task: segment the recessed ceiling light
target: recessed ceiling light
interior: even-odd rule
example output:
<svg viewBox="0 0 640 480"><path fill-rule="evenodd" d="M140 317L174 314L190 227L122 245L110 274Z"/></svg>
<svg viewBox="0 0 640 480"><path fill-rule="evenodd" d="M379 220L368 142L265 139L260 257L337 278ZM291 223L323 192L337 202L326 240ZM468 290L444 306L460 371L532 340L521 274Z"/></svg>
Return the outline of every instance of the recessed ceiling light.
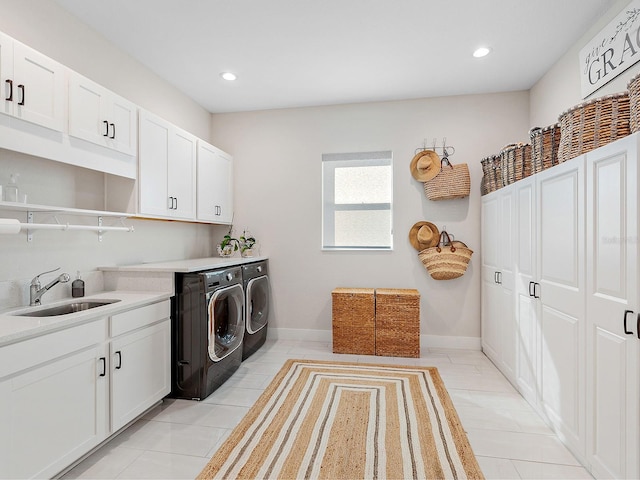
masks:
<svg viewBox="0 0 640 480"><path fill-rule="evenodd" d="M237 79L237 76L234 74L230 72L224 72L219 75L223 78L223 79L229 81L233 81Z"/></svg>
<svg viewBox="0 0 640 480"><path fill-rule="evenodd" d="M479 58L483 57L487 55L491 52L491 48L485 47L480 47L473 52L473 56L477 58Z"/></svg>

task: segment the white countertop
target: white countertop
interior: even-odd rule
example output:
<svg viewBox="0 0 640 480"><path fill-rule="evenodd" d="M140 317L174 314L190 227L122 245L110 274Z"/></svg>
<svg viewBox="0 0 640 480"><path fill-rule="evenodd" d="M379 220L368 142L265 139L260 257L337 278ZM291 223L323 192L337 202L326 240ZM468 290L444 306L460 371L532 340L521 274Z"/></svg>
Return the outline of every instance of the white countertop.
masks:
<svg viewBox="0 0 640 480"><path fill-rule="evenodd" d="M163 262L148 263L120 266L114 266L100 267L99 270L104 271L127 272L162 272L169 273L173 272L184 273L188 273L225 267L230 266L235 266L269 259L265 256L257 256L255 257L230 257L226 258L220 257L213 257Z"/></svg>
<svg viewBox="0 0 640 480"><path fill-rule="evenodd" d="M0 312L0 347L30 338L84 323L100 318L170 298L170 293L164 292L148 292L110 291L79 298L70 299L34 307L16 307ZM79 312L56 316L42 317L16 316L17 315L60 305L82 301L98 300L101 299L118 299L118 302Z"/></svg>

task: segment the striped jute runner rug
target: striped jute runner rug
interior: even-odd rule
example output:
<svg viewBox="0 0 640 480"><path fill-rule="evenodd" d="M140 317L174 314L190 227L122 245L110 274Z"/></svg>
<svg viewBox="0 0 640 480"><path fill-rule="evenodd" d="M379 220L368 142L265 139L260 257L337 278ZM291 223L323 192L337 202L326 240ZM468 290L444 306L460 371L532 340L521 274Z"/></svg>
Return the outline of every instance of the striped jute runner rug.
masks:
<svg viewBox="0 0 640 480"><path fill-rule="evenodd" d="M346 479L399 479L484 478L448 394L436 368L389 365L360 364L299 360L289 360L231 435L215 454L197 478L296 479L303 478Z"/></svg>

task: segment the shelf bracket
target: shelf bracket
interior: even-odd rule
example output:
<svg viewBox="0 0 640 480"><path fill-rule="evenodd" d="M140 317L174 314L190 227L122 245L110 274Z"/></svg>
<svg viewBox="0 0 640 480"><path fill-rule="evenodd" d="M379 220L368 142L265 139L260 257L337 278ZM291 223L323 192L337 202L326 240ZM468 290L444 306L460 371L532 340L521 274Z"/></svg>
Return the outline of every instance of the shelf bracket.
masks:
<svg viewBox="0 0 640 480"><path fill-rule="evenodd" d="M99 242L102 242L103 240L103 236L104 232L102 230L98 230L98 238ZM103 218L104 217L100 216L98 218L98 227L102 227L103 225Z"/></svg>
<svg viewBox="0 0 640 480"><path fill-rule="evenodd" d="M33 223L34 214L33 211L28 211L27 214L27 222L29 223ZM32 242L33 240L33 234L32 230L27 229L27 242Z"/></svg>

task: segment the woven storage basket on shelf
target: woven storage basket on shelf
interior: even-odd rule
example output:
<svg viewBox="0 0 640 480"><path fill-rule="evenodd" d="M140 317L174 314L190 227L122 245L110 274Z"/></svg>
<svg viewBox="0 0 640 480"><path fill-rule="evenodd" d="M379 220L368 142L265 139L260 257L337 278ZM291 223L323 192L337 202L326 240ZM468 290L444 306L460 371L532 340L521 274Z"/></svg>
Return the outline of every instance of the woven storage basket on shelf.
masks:
<svg viewBox="0 0 640 480"><path fill-rule="evenodd" d="M420 295L417 289L376 289L375 293L376 297L376 355L383 356L420 357Z"/></svg>
<svg viewBox="0 0 640 480"><path fill-rule="evenodd" d="M448 280L460 277L466 272L468 264L473 253L471 249L464 247L458 242L457 246L452 245L447 232L443 231L441 234L441 239L446 239L437 246L430 247L419 252L419 257L429 274L436 280Z"/></svg>
<svg viewBox="0 0 640 480"><path fill-rule="evenodd" d="M634 76L628 83L627 87L629 95L630 113L630 132L633 133L640 131L640 73Z"/></svg>
<svg viewBox="0 0 640 480"><path fill-rule="evenodd" d="M333 353L364 354L375 355L375 290L371 288L337 288L332 291L332 319Z"/></svg>
<svg viewBox="0 0 640 480"><path fill-rule="evenodd" d="M501 169L503 185L508 185L531 175L531 145L520 143L508 145L501 150Z"/></svg>
<svg viewBox="0 0 640 480"><path fill-rule="evenodd" d="M565 161L624 137L630 134L630 107L629 96L627 92L597 98L578 105L562 113L559 118L561 129L561 138L558 153L559 162Z"/></svg>
<svg viewBox="0 0 640 480"><path fill-rule="evenodd" d="M530 130L531 148L531 173L534 174L558 164L557 153L559 147L561 135L560 124L555 124L543 128L537 127Z"/></svg>
<svg viewBox="0 0 640 480"><path fill-rule="evenodd" d="M482 195L490 193L502 187L501 166L501 159L499 154L497 155L491 155L482 159L481 162L483 173L483 182L481 186Z"/></svg>

